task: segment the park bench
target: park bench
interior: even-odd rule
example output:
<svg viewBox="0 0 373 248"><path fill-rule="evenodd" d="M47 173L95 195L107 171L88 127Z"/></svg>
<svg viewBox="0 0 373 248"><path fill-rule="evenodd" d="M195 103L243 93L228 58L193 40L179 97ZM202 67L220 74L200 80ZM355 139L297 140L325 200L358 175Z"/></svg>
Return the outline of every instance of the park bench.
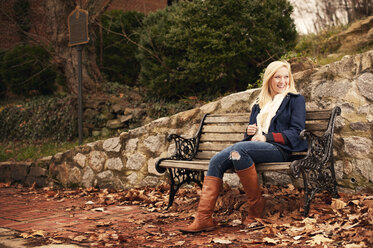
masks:
<svg viewBox="0 0 373 248"><path fill-rule="evenodd" d="M204 175L208 168L210 158L224 148L242 140L244 133L249 122L250 113L230 113L228 114L207 114L203 116L198 130L195 136L189 139L184 138L176 134L172 134L168 136L168 140L175 142L175 152L171 157L159 159L155 165L156 169L159 173L163 173L168 169L170 182L170 188L168 208L172 205L175 195L180 187L184 184L193 182L202 187ZM296 178L302 175L304 188L304 209L303 216L308 216L311 202L315 196L315 194L326 190L335 198L339 198L334 168L333 149L333 141L334 127L336 116L341 114L341 110L338 106L334 108L326 110L314 110L306 112L306 129L301 132L300 137L308 139L308 151L293 153L291 162L284 162L264 163L256 164L257 174L269 171L284 172Z"/></svg>

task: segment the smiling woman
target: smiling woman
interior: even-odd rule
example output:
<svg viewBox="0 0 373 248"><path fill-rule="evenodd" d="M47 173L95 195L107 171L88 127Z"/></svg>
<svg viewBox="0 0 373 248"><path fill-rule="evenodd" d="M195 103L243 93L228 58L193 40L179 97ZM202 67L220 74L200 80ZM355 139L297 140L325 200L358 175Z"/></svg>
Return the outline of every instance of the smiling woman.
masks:
<svg viewBox="0 0 373 248"><path fill-rule="evenodd" d="M204 180L200 201L198 206L196 218L192 224L186 227L180 228L180 231L192 233L214 229L216 225L212 218L212 214L218 197L222 187L222 179L226 171L231 170L236 172L239 177L247 196L248 214L243 224L248 226L254 223L256 218L260 218L262 214L265 204L264 199L261 194L261 190L258 184L258 178L255 165L259 163L280 162L288 161L292 152L304 151L307 147L307 141L300 138L300 133L305 127L306 114L304 97L296 92L294 85L294 81L291 72L290 64L285 61L276 61L269 64L264 74L263 85L258 98L252 109L250 120L242 141L228 147L218 153L211 158L206 176Z"/></svg>

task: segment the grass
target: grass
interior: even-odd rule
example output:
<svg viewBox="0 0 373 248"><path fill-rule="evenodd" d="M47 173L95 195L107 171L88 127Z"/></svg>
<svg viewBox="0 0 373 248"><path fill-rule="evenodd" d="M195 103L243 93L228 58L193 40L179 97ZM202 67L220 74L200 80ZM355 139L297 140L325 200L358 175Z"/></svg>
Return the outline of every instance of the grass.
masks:
<svg viewBox="0 0 373 248"><path fill-rule="evenodd" d="M52 155L57 154L55 153L66 151L73 148L78 145L78 141L64 142L56 142L45 140L41 141L18 141L4 142L0 142L0 161L23 161L32 160ZM89 139L86 141L89 142Z"/></svg>

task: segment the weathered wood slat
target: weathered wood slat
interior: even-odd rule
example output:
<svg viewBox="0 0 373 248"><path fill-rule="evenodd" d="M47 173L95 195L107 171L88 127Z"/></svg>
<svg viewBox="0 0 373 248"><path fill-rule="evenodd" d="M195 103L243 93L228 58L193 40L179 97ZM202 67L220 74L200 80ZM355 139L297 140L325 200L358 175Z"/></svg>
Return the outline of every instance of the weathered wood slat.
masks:
<svg viewBox="0 0 373 248"><path fill-rule="evenodd" d="M318 111L307 111L306 114L306 120L327 120L329 119L331 114L331 110L322 110Z"/></svg>
<svg viewBox="0 0 373 248"><path fill-rule="evenodd" d="M249 121L249 115L245 116L240 115L234 116L228 116L224 115L226 116L207 116L204 123L206 124L215 123L246 123L246 125Z"/></svg>
<svg viewBox="0 0 373 248"><path fill-rule="evenodd" d="M207 133L202 135L200 140L204 142L211 141L220 141L233 142L237 142L242 140L243 139L243 135L242 133L238 134L232 133L234 134L227 133L229 134L215 133Z"/></svg>
<svg viewBox="0 0 373 248"><path fill-rule="evenodd" d="M245 132L247 125L248 124L244 124L242 125L232 125L234 126L228 125L204 125L202 131L204 133L240 133L243 135L244 131Z"/></svg>
<svg viewBox="0 0 373 248"><path fill-rule="evenodd" d="M234 144L233 142L229 143L222 143L204 142L199 144L199 150L204 151L220 151L229 146Z"/></svg>
<svg viewBox="0 0 373 248"><path fill-rule="evenodd" d="M162 162L162 167L169 168L189 169L194 170L203 171L207 171L209 163L209 160L197 160L191 161L169 160L165 160L163 161ZM274 163L276 162L272 163L268 163L256 164L256 170L261 172L268 171L288 170L290 166L290 162ZM229 171L232 172L234 171Z"/></svg>
<svg viewBox="0 0 373 248"><path fill-rule="evenodd" d="M325 123L306 123L306 125L305 125L307 130L310 131L326 131L327 127L327 123L323 122Z"/></svg>
<svg viewBox="0 0 373 248"><path fill-rule="evenodd" d="M214 155L218 153L220 151L201 151L202 152L198 152L196 155L196 158L199 159L211 159Z"/></svg>

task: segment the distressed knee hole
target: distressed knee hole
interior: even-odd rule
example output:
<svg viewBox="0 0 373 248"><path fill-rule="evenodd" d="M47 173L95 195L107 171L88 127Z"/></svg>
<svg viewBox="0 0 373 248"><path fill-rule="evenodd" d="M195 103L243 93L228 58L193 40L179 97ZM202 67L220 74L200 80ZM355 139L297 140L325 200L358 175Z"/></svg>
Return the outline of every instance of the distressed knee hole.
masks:
<svg viewBox="0 0 373 248"><path fill-rule="evenodd" d="M230 154L230 159L233 160L240 160L241 156L240 155L237 151L232 151Z"/></svg>

